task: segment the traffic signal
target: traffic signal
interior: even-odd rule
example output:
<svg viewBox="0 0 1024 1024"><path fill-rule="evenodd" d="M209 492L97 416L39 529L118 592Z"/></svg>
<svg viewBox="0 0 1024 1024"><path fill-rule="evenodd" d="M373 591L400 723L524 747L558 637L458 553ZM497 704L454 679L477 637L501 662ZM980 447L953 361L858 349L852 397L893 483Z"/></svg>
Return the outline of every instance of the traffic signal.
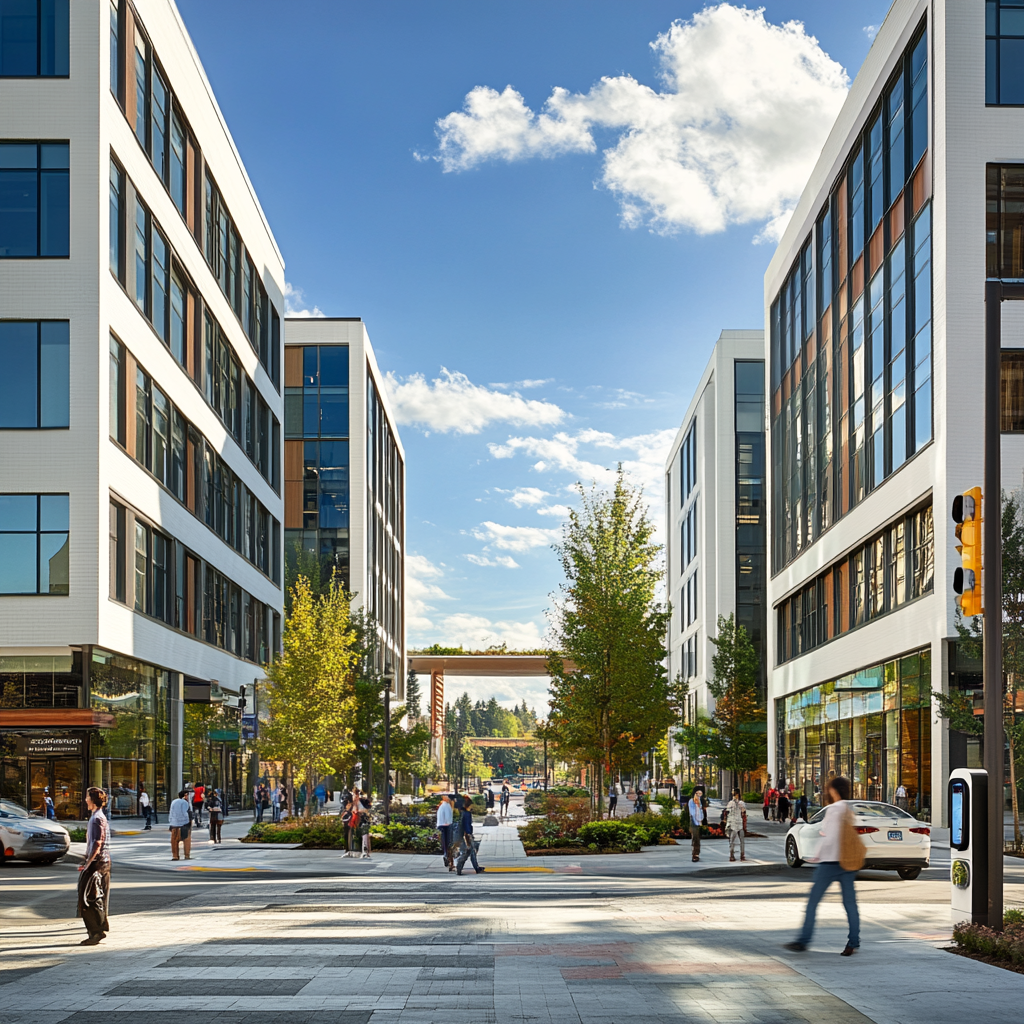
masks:
<svg viewBox="0 0 1024 1024"><path fill-rule="evenodd" d="M952 517L956 524L957 550L961 557L961 566L954 569L953 590L960 595L958 603L964 615L973 616L982 614L982 492L979 486L953 498Z"/></svg>

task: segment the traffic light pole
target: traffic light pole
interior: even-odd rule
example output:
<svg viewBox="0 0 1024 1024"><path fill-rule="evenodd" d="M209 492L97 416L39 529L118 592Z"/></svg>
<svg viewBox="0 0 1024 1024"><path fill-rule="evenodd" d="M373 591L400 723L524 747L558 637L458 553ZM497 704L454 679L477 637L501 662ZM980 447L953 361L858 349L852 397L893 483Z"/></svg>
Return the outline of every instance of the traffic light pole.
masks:
<svg viewBox="0 0 1024 1024"><path fill-rule="evenodd" d="M1024 299L1024 289L989 280L986 284L984 474L983 565L982 581L983 619L984 727L984 763L988 778L989 841L988 846L988 926L998 931L1003 927L1003 896L1004 708L1002 650L1002 596L1000 380L1001 362L1001 302L1005 299Z"/></svg>

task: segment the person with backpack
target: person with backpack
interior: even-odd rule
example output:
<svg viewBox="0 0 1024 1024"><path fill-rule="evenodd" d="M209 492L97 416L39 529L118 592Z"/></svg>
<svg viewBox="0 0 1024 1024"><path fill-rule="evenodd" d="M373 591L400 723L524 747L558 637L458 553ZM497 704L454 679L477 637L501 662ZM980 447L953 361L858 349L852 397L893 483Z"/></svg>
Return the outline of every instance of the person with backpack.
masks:
<svg viewBox="0 0 1024 1024"><path fill-rule="evenodd" d="M510 800L510 789L507 783L503 783L501 791L500 802L500 816L504 817L508 815Z"/></svg>
<svg viewBox="0 0 1024 1024"><path fill-rule="evenodd" d="M192 795L192 806L195 823L198 827L202 827L202 812L204 800L205 788L201 782L194 785Z"/></svg>
<svg viewBox="0 0 1024 1024"><path fill-rule="evenodd" d="M473 832L472 804L470 800L466 798L461 815L461 840L463 849L456 866L456 873L461 876L466 860L470 859L477 874L483 873L485 869L478 864Z"/></svg>
<svg viewBox="0 0 1024 1024"><path fill-rule="evenodd" d="M806 951L813 936L817 907L833 881L838 881L849 926L847 943L841 955L852 956L860 946L860 923L854 885L855 874L864 865L866 854L864 845L853 824L853 814L850 806L851 786L847 778L839 776L829 780L827 794L831 801L825 809L824 819L820 823L821 844L819 848L812 887L809 897L803 927L796 940L785 945L786 949L795 952Z"/></svg>
<svg viewBox="0 0 1024 1024"><path fill-rule="evenodd" d="M205 804L208 814L210 840L216 844L221 844L221 835L224 813L224 806L219 792L215 789L208 789Z"/></svg>

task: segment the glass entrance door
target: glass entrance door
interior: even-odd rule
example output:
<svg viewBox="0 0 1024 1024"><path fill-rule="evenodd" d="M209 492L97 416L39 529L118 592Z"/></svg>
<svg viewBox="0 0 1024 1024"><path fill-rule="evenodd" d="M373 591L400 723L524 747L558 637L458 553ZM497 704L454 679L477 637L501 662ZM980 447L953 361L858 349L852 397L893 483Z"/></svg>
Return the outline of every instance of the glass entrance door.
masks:
<svg viewBox="0 0 1024 1024"><path fill-rule="evenodd" d="M51 798L53 794L51 786L51 763L49 759L29 760L29 811L42 817L46 817L46 810L44 804L45 791L48 787Z"/></svg>
<svg viewBox="0 0 1024 1024"><path fill-rule="evenodd" d="M53 767L51 791L55 806L56 818L60 820L78 820L84 818L88 813L84 806L83 779L83 763L81 759L55 759L51 762Z"/></svg>

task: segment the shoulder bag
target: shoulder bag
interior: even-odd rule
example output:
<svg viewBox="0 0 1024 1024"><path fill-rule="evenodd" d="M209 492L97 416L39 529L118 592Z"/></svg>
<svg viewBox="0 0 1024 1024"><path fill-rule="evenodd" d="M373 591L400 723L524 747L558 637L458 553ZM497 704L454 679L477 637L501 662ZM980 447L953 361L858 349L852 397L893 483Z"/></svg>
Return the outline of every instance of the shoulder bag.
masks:
<svg viewBox="0 0 1024 1024"><path fill-rule="evenodd" d="M839 859L840 867L845 871L858 871L862 869L866 861L866 849L864 843L854 825L852 809L845 807L843 811L843 817L840 829L840 854Z"/></svg>

